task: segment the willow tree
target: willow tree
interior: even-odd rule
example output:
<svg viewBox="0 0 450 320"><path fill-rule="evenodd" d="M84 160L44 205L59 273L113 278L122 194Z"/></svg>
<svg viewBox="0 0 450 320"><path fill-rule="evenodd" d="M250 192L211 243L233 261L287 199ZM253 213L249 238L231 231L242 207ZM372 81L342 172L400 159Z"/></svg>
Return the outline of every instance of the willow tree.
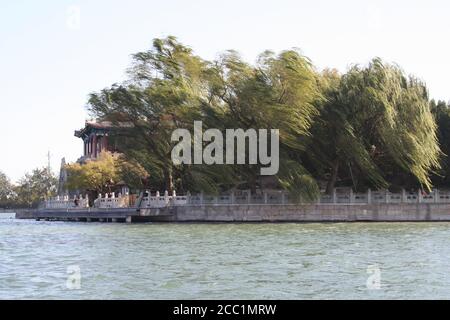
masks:
<svg viewBox="0 0 450 320"><path fill-rule="evenodd" d="M301 164L297 151L304 149L303 136L307 135L314 118L318 113L314 101L320 98L315 71L310 61L294 50L286 51L278 55L268 52L261 55L256 66L243 61L235 51L228 51L215 61L207 61L193 54L191 49L181 44L173 36L165 39L155 39L150 50L133 55L133 64L129 71L129 79L124 83L91 95L89 106L91 113L101 118L119 116L120 120L133 123L133 127L122 134L121 150L129 157L139 161L151 174L152 183L170 190L176 186L183 189L225 189L245 184L255 189L258 182L259 167L255 165L174 165L171 160L172 144L169 137L175 128L192 129L194 120L202 120L204 129L215 128L223 132L227 129L280 129L281 147L281 169L277 178L283 187L293 190L301 190L310 195L317 194L317 185Z"/></svg>
<svg viewBox="0 0 450 320"><path fill-rule="evenodd" d="M172 149L171 134L177 128L192 129L194 120L202 120L204 130L215 127L224 133L226 129L280 129L280 171L273 178L279 186L312 199L318 192L317 179L328 178L328 192L333 188L337 180L348 177L356 188L361 180L375 187L387 187L391 178L400 171L412 177L426 189L431 189L430 173L439 167L440 152L436 139L436 126L429 109L426 86L413 77L408 77L396 66L383 63L377 58L366 67L355 66L342 76L334 72L317 73L310 61L295 50L284 51L277 55L271 52L261 54L256 64L246 63L235 51L228 51L212 62L195 55L191 49L178 42L173 36L163 39L155 39L150 50L134 54L128 81L91 95L88 108L96 117L132 123L131 127L120 132L119 147L128 158L137 161L151 174L150 182L155 188L215 191L240 186L254 190L263 184L260 174L260 165L175 165L170 158Z"/></svg>
<svg viewBox="0 0 450 320"><path fill-rule="evenodd" d="M114 120L114 115L119 115L120 121L125 121L133 124L132 128L120 133L121 137L117 137L121 150L126 156L139 162L150 174L150 182L153 188L172 190L176 187L185 190L194 185L202 189L214 189L218 178L226 181L231 175L225 169L212 171L202 166L177 166L172 163L171 156L173 145L171 141L171 134L175 128L191 128L194 120L202 120L202 106L208 98L209 92L210 67L208 62L193 54L192 50L178 42L173 36L163 39L155 39L150 50L132 55L132 66L129 70L129 79L121 85L115 85L98 93L92 94L89 100L89 108L92 114L100 118L109 118Z"/></svg>
<svg viewBox="0 0 450 320"><path fill-rule="evenodd" d="M192 55L190 49L181 45L174 38L170 37L164 40L155 39L150 50L133 55L133 64L129 71L130 78L128 83L113 86L98 93L92 94L89 101L89 110L98 117L103 118L116 114L121 114L121 120L133 123L133 128L123 135L132 138L132 142L128 144L126 139L118 140L125 155L138 161L148 170L152 172L152 177L165 181L165 187L169 190L173 188L173 167L170 162L170 132L173 125L173 121L177 121L177 109L186 106L193 95L193 85L202 65L202 60Z"/></svg>
<svg viewBox="0 0 450 320"><path fill-rule="evenodd" d="M430 111L427 91L425 85L416 78L407 75L397 66L383 63L380 59L375 59L366 67L354 66L341 78L338 85L330 89L327 95L327 101L323 107L318 125L325 128L315 128L317 148L326 154L332 164L329 169L328 184L327 188L329 192L333 188L341 168L350 173L354 181L354 173L358 172L374 187L388 187L387 174L380 166L391 163L404 172L410 174L427 190L431 189L430 174L439 167L440 151L436 134L436 124Z"/></svg>
<svg viewBox="0 0 450 320"><path fill-rule="evenodd" d="M211 93L207 106L209 110L215 110L215 116L205 121L221 119L220 128L241 128L245 130L253 128L280 129L280 171L275 177L279 184L284 188L312 199L317 194L318 190L316 182L303 166L298 153L305 148L304 137L308 135L311 125L318 114L315 102L321 98L315 71L310 61L295 50L287 50L277 55L268 51L260 55L256 65L251 65L243 61L235 51L229 51L221 56L215 63L215 71L210 83ZM260 165L233 166L237 176L253 190L261 185L259 173Z"/></svg>
<svg viewBox="0 0 450 320"><path fill-rule="evenodd" d="M433 100L429 103L436 122L438 129L438 138L441 149L444 155L441 159L441 169L434 176L432 180L435 185L440 186L448 187L450 184L450 157L449 159L450 151L450 108L448 104L444 101L435 101Z"/></svg>

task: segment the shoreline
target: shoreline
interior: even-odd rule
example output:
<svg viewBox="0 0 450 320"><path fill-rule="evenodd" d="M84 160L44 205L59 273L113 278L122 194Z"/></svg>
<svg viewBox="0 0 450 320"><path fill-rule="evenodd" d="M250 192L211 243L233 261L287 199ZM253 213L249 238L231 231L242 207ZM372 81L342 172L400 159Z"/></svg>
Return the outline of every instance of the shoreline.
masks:
<svg viewBox="0 0 450 320"><path fill-rule="evenodd" d="M17 210L15 219L28 219L52 221L108 222L118 222L137 223L141 222L192 223L286 223L310 223L335 222L340 223L365 222L450 222L450 203L405 203L391 204L379 203L375 204L245 204L235 204L231 205L217 204L170 206L162 208L156 208L98 209L51 209Z"/></svg>

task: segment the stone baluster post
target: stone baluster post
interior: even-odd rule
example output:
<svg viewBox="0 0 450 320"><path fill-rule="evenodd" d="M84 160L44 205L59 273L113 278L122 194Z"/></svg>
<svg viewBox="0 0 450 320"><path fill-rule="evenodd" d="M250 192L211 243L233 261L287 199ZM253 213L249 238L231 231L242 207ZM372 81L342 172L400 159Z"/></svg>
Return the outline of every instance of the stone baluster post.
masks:
<svg viewBox="0 0 450 320"><path fill-rule="evenodd" d="M187 191L186 196L187 200L187 204L191 204L191 195L190 191Z"/></svg>
<svg viewBox="0 0 450 320"><path fill-rule="evenodd" d="M164 201L166 205L169 203L169 194L167 190L166 190L164 194Z"/></svg>

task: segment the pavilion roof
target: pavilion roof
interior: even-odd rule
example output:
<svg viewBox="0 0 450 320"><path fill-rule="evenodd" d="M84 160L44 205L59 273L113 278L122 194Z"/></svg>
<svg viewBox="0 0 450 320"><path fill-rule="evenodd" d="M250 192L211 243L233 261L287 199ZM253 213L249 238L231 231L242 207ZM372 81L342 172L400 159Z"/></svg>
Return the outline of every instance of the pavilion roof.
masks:
<svg viewBox="0 0 450 320"><path fill-rule="evenodd" d="M128 128L132 128L133 126L134 125L130 122L114 122L114 123L110 121L86 121L85 126L84 128L75 131L75 136L81 138L82 138L90 134L91 131L96 129L99 130L110 130Z"/></svg>

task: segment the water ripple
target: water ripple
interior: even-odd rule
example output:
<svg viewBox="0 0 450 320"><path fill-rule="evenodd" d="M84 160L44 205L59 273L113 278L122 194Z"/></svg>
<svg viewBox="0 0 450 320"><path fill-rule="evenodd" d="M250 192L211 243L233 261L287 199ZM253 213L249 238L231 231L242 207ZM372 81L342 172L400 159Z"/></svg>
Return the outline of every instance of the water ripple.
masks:
<svg viewBox="0 0 450 320"><path fill-rule="evenodd" d="M447 274L450 266L450 248L446 242L450 236L450 224L446 223L263 224L151 224L135 225L88 223L56 223L0 219L0 299L247 299L383 299L450 298L450 278ZM68 268L79 267L81 274L81 287L77 290L69 289L66 284L69 276ZM369 290L366 284L370 274L368 266L376 266L380 272L380 290Z"/></svg>

